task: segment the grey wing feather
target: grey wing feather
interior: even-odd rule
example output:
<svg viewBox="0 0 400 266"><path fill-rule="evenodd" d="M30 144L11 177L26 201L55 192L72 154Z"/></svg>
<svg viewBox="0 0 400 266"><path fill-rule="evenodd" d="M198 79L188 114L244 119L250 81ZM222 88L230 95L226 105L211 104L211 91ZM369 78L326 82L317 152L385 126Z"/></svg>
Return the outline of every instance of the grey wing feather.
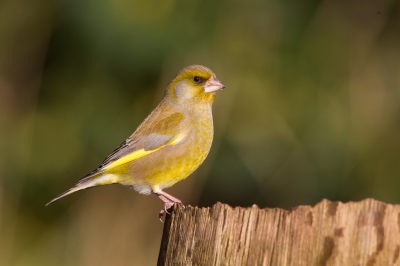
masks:
<svg viewBox="0 0 400 266"><path fill-rule="evenodd" d="M154 133L146 136L142 136L138 138L138 145L142 148L146 150L150 150L166 145L172 140L174 136L160 134Z"/></svg>
<svg viewBox="0 0 400 266"><path fill-rule="evenodd" d="M80 181L86 180L87 178L102 172L105 166L111 163L128 154L140 149L150 150L167 144L174 136L169 136L161 134L151 134L146 136L141 136L134 139L130 138L126 140L117 148L104 160L100 166L82 178Z"/></svg>
<svg viewBox="0 0 400 266"><path fill-rule="evenodd" d="M82 181L87 179L87 178L102 172L102 171L106 165L113 162L127 154L132 152L135 151L136 147L134 145L135 140L134 142L132 139L127 139L122 143L102 162L100 166L82 178L78 183Z"/></svg>

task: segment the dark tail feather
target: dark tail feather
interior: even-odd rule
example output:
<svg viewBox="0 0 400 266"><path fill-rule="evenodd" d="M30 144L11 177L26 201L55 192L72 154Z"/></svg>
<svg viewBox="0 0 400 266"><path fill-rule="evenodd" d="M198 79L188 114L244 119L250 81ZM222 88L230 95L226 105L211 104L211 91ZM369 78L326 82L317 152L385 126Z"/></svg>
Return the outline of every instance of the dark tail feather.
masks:
<svg viewBox="0 0 400 266"><path fill-rule="evenodd" d="M51 204L59 199L77 191L82 190L87 188L92 187L96 185L94 182L86 182L89 181L93 181L88 179L87 179L83 179L77 183L74 187L64 192L46 204L45 206L47 206Z"/></svg>
<svg viewBox="0 0 400 266"><path fill-rule="evenodd" d="M115 176L111 174L106 174L108 175L102 175L98 176L94 175L89 175L86 177L82 179L72 188L66 191L55 198L46 204L47 207L49 205L61 198L77 191L92 187L94 186L118 183L119 179Z"/></svg>
<svg viewBox="0 0 400 266"><path fill-rule="evenodd" d="M76 191L77 190L73 191L74 188L72 188L64 192L55 198L53 199L44 206L47 206L51 204L59 199L72 193Z"/></svg>

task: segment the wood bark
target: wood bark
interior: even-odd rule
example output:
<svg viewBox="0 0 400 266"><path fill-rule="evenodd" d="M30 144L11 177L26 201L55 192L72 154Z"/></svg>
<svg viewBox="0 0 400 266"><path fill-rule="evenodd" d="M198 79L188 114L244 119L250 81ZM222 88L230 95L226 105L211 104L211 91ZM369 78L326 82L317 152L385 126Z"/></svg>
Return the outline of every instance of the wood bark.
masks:
<svg viewBox="0 0 400 266"><path fill-rule="evenodd" d="M300 206L289 210L277 209L260 209L255 205L248 208L239 207L233 208L225 204L218 203L210 208L200 208L188 206L184 209L176 204L171 210L171 214L166 217L158 262L158 265L273 265L281 266L286 265L303 266L318 265L385 265L400 265L400 205L387 204L371 199L361 201L344 203L324 200L315 206Z"/></svg>

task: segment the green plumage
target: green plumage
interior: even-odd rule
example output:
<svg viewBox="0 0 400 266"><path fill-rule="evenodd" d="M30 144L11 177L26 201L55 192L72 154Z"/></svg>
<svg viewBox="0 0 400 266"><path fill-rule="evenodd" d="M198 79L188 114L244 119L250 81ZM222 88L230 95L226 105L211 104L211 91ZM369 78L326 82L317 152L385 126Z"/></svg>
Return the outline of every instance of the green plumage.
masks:
<svg viewBox="0 0 400 266"><path fill-rule="evenodd" d="M163 189L171 186L188 176L199 167L206 157L211 147L213 136L212 104L217 90L223 89L224 85L217 80L214 73L204 66L192 65L181 70L175 78L171 81L161 102L139 126L136 131L113 152L104 161L100 166L78 182L76 186L65 192L48 203L49 204L60 198L76 191L95 186L115 183L119 183L133 188L140 193L145 194L155 193L163 200L167 208L179 200L164 192Z"/></svg>

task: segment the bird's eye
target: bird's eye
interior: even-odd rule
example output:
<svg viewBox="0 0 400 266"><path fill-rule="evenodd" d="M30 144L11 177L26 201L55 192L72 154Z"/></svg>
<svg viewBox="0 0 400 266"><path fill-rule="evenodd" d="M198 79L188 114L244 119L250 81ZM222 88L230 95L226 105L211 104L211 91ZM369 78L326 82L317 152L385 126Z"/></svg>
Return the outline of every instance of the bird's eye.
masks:
<svg viewBox="0 0 400 266"><path fill-rule="evenodd" d="M197 76L196 75L193 79L196 83L200 83L201 82L201 78Z"/></svg>

